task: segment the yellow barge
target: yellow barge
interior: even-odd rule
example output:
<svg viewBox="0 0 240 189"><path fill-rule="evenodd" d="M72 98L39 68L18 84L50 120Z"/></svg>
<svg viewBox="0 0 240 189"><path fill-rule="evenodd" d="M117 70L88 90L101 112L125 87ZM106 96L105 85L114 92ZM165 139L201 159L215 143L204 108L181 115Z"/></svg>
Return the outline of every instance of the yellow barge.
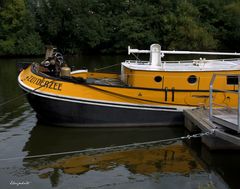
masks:
<svg viewBox="0 0 240 189"><path fill-rule="evenodd" d="M184 61L163 61L162 59L165 54L188 54L219 55L240 56L240 53L195 52L189 51L162 51L159 44L152 44L149 50L128 49L129 53L149 53L150 57L149 61L132 60L127 60L121 63L121 74L97 73L80 70L71 71L63 62L62 56L52 50L48 52L44 61L40 63L34 63L27 67L19 74L18 81L21 88L27 92L28 101L36 112L39 119L53 124L66 126L95 127L100 127L149 126L154 126L183 124L183 110L189 108L194 108L200 106L208 106L209 102L209 85L213 74L229 74L217 78L216 84L218 89L225 90L237 90L238 83L238 79L235 75L240 74L240 58L216 60L208 60L204 59ZM231 107L237 107L237 97L233 94L222 91L215 91L213 98L215 105L222 104Z"/></svg>

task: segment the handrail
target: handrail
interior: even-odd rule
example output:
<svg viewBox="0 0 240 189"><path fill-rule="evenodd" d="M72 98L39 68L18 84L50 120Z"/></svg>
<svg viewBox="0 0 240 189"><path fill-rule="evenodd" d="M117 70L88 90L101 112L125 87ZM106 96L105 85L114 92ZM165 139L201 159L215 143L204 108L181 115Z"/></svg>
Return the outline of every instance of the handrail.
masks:
<svg viewBox="0 0 240 189"><path fill-rule="evenodd" d="M211 105L215 104L213 102L213 92L217 91L216 90L214 91L213 85L215 80L217 76L234 76L238 78L238 93L237 91L238 97L238 110L237 117L238 129L238 133L240 133L240 74L213 74L213 75L210 82L210 86L209 93L210 91L209 104L209 118L212 122L213 118L213 106ZM227 90L216 89L219 91L229 92L233 93L235 91Z"/></svg>
<svg viewBox="0 0 240 189"><path fill-rule="evenodd" d="M215 61L220 62L224 62L239 61L240 59L238 58L233 58L229 59L202 59L186 60L182 60L178 61L180 60L172 61L163 61L162 60L163 64L173 63L184 64L184 63L188 64L192 64L211 63ZM126 60L123 62L130 64L150 64L150 62L146 60Z"/></svg>

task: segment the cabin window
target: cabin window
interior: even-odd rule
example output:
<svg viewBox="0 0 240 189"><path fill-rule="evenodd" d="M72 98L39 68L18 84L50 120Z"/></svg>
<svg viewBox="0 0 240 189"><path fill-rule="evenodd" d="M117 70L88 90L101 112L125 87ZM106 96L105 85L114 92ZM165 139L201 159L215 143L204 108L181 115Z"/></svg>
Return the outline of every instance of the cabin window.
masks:
<svg viewBox="0 0 240 189"><path fill-rule="evenodd" d="M230 85L237 85L238 83L238 76L227 76L227 84Z"/></svg>
<svg viewBox="0 0 240 189"><path fill-rule="evenodd" d="M162 81L162 77L161 76L157 76L154 78L155 82L161 82Z"/></svg>
<svg viewBox="0 0 240 189"><path fill-rule="evenodd" d="M190 75L187 80L189 82L187 83L193 84L197 82L197 77L194 75Z"/></svg>

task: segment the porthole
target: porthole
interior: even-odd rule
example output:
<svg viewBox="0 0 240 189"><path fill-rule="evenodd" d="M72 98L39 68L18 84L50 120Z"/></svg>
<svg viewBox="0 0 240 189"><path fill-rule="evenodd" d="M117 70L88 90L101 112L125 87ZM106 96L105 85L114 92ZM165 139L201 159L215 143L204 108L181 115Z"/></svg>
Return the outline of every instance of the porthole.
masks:
<svg viewBox="0 0 240 189"><path fill-rule="evenodd" d="M162 81L162 77L161 76L157 76L154 78L155 82L161 82Z"/></svg>
<svg viewBox="0 0 240 189"><path fill-rule="evenodd" d="M194 75L190 75L187 80L188 80L188 83L193 84L197 82L197 77Z"/></svg>

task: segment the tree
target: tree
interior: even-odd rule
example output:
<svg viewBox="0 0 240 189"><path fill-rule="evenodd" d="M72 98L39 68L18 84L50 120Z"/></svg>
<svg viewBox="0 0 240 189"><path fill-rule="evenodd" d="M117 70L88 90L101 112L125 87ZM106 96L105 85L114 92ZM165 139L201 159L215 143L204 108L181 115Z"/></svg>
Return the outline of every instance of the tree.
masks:
<svg viewBox="0 0 240 189"><path fill-rule="evenodd" d="M218 40L214 39L213 33L208 28L208 27L203 24L199 21L199 13L198 9L189 2L187 1L178 1L177 6L176 4L175 14L170 17L173 20L171 24L172 26L172 31L169 31L168 37L169 35L172 38L168 38L167 44L168 42L168 48L173 49L199 50L217 49Z"/></svg>
<svg viewBox="0 0 240 189"><path fill-rule="evenodd" d="M240 2L238 1L239 2L234 2L224 7L223 22L223 27L221 32L224 44L225 44L225 48L233 50L240 50Z"/></svg>
<svg viewBox="0 0 240 189"><path fill-rule="evenodd" d="M0 15L0 55L38 55L43 53L43 45L41 42L40 36L35 31L34 25L34 21L27 8L24 0L12 0L4 2L4 6L1 10Z"/></svg>
<svg viewBox="0 0 240 189"><path fill-rule="evenodd" d="M92 52L119 53L126 51L126 47L129 45L139 48L148 48L151 43L159 43L165 49L207 50L224 49L239 49L240 7L239 1L233 0L215 0L211 1L205 0L119 0L32 0L0 0L0 55L8 54L9 55L19 54L32 55L41 53L43 44L41 43L54 45L66 53Z"/></svg>

